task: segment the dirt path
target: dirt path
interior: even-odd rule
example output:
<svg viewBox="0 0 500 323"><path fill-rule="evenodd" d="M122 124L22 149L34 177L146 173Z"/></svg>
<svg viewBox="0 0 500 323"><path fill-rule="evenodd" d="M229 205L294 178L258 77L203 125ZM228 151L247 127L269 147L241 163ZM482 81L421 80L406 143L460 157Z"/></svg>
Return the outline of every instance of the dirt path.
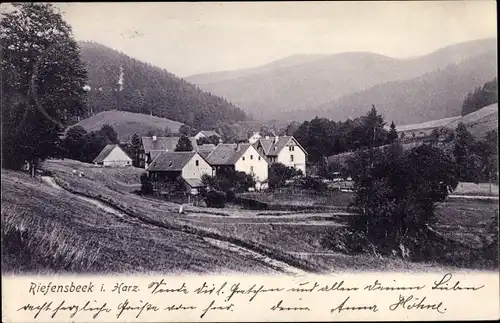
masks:
<svg viewBox="0 0 500 323"><path fill-rule="evenodd" d="M234 252L241 256L255 260L266 265L266 266L279 272L295 275L302 275L307 273L304 270L297 268L278 260L249 249L245 248L229 242L206 237L202 237L205 241L219 248L229 250ZM132 224L136 224L148 226L157 229L162 229L162 227L144 223L138 219L132 218L126 214L98 200L69 192L55 182L54 178L49 176L42 176L42 181L55 189L64 191L77 197L78 198L96 206L106 212L114 215Z"/></svg>
<svg viewBox="0 0 500 323"><path fill-rule="evenodd" d="M499 200L499 196L482 196L476 195L478 196L472 195L449 195L449 198L457 198L470 199L489 200Z"/></svg>
<svg viewBox="0 0 500 323"><path fill-rule="evenodd" d="M278 260L268 257L251 250L232 244L227 242L209 238L204 238L204 240L213 245L219 248L229 250L239 254L246 257L255 259L260 261L264 263L268 266L279 271L295 275L303 275L307 273L299 268L296 268Z"/></svg>

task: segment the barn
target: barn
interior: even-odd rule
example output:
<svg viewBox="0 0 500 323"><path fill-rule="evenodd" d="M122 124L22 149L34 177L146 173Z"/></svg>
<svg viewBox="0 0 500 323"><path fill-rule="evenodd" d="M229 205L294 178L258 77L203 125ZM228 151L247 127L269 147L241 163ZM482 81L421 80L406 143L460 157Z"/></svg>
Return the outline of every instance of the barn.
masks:
<svg viewBox="0 0 500 323"><path fill-rule="evenodd" d="M132 159L116 144L107 144L104 148L99 154L93 161L93 163L99 165L115 167L130 166L132 165Z"/></svg>

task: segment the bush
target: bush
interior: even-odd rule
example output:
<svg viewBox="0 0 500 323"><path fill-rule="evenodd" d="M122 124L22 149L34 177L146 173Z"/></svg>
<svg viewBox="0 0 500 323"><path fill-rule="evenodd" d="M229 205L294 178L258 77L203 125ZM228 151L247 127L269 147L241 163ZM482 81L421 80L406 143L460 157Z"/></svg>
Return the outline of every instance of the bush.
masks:
<svg viewBox="0 0 500 323"><path fill-rule="evenodd" d="M208 207L223 208L225 207L226 198L226 194L221 191L211 190L206 193L205 199L205 203L206 203Z"/></svg>
<svg viewBox="0 0 500 323"><path fill-rule="evenodd" d="M320 179L308 176L304 177L301 182L301 187L304 189L313 190L317 192L324 192L328 189L326 183L322 182Z"/></svg>

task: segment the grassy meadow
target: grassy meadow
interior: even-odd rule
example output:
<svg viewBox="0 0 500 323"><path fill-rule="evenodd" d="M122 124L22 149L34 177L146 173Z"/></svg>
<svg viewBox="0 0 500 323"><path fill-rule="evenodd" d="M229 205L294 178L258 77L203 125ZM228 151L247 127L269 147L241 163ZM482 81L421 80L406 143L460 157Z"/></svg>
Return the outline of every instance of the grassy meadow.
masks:
<svg viewBox="0 0 500 323"><path fill-rule="evenodd" d="M109 168L67 160L48 160L42 165L45 173L53 176L57 184L69 191L93 198L118 209L125 216L119 217L64 190L52 188L38 178L32 179L25 174L2 170L2 220L5 224L2 238L11 246L2 257L10 270L59 270L85 272L128 272L201 273L241 271L268 272L281 271L249 254L234 251L208 242L213 239L238 246L305 271L325 273L346 270L385 270L428 271L455 268L488 269L490 264L481 262L481 249L496 232L490 226L491 219L498 215L497 201L450 199L438 207L439 224L435 229L451 240L466 243L468 249L449 249L436 261L410 262L396 258L362 254L349 254L345 248L346 224L349 214L345 209L351 198L350 193L341 192L331 197L320 197L304 194L297 197L283 192L270 194L267 199L276 203L307 203L311 205L335 206L329 210L299 212L265 210L261 211L247 210L232 204L222 210L185 205L186 214L178 214L179 205L159 199L139 196L133 192L139 188L139 176L145 170L133 168ZM84 171L84 177L74 176L73 169ZM52 264L50 254L58 254ZM460 260L455 261L458 252Z"/></svg>

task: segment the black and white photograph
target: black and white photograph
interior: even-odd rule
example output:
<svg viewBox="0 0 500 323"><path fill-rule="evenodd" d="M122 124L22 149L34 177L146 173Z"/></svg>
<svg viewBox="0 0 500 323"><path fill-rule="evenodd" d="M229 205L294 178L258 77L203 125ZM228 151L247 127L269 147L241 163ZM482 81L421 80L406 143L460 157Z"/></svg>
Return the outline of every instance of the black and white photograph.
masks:
<svg viewBox="0 0 500 323"><path fill-rule="evenodd" d="M365 272L442 273L460 271L499 273L497 20L495 1L320 1L316 2L258 2L2 3L0 8L1 76L1 177L2 275L260 275L297 276Z"/></svg>

